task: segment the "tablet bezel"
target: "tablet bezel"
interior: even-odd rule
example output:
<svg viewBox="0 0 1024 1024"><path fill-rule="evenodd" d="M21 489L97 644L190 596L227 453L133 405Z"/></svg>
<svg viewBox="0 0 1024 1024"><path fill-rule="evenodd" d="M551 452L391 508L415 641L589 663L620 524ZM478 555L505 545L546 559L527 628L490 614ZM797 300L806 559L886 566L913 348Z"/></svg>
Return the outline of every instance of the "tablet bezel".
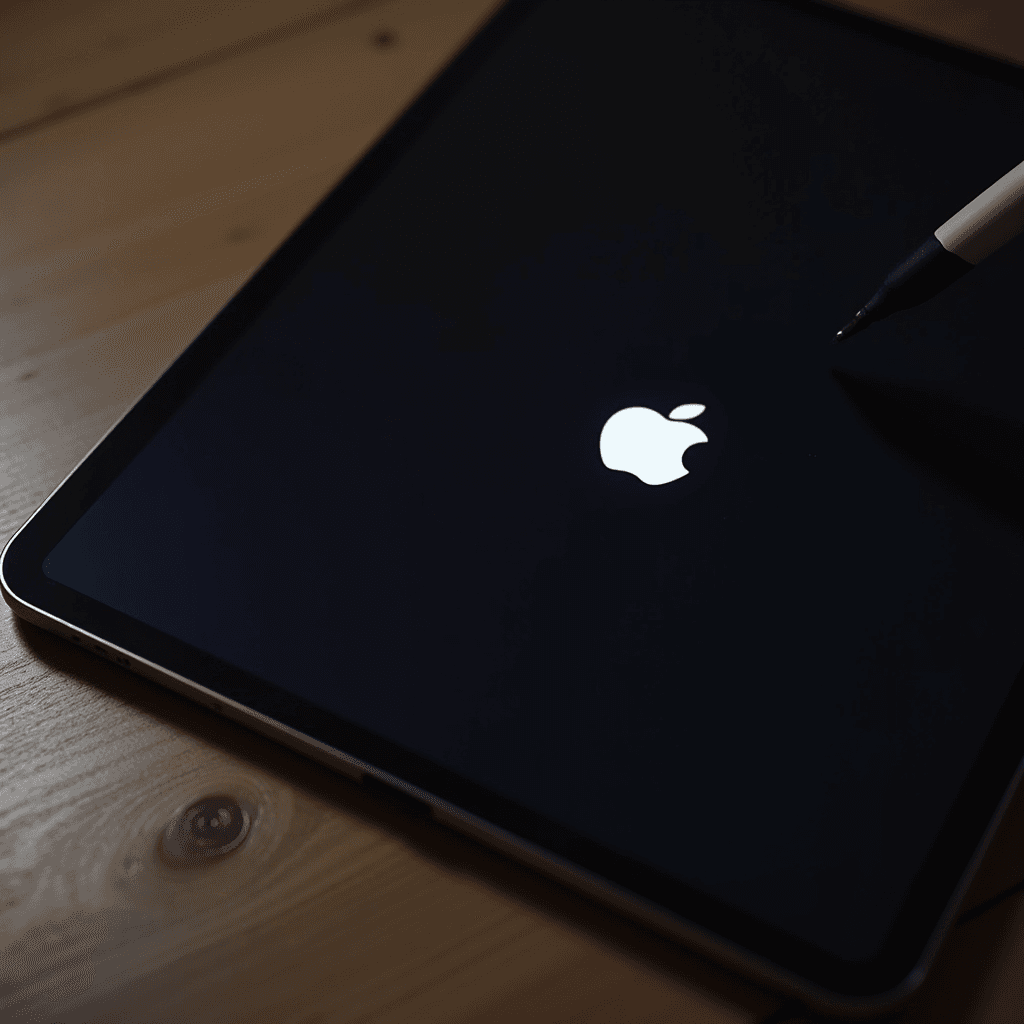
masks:
<svg viewBox="0 0 1024 1024"><path fill-rule="evenodd" d="M357 205L386 175L398 156L539 0L510 0L261 267L162 376L101 440L8 543L0 559L0 579L5 599L20 616L83 645L355 777L372 776L418 799L439 818L556 877L764 979L823 1005L851 1010L890 1006L919 985L1020 776L1024 749L1024 671L1018 678L930 853L922 865L882 952L870 961L847 963L561 826L438 765L256 677L63 586L42 574L44 557L174 413L258 315ZM972 72L1024 87L1024 70L806 0L772 0L822 18L833 19Z"/></svg>

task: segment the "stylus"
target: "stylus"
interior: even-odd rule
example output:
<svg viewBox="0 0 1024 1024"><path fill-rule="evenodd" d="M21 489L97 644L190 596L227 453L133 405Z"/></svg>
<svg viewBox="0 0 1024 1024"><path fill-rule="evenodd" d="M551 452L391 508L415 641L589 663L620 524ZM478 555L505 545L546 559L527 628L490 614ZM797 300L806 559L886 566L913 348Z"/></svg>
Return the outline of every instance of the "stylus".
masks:
<svg viewBox="0 0 1024 1024"><path fill-rule="evenodd" d="M998 180L934 231L933 235L890 272L877 292L835 336L834 341L844 341L871 323L896 311L918 305L940 292L997 249L1024 230L1024 161Z"/></svg>

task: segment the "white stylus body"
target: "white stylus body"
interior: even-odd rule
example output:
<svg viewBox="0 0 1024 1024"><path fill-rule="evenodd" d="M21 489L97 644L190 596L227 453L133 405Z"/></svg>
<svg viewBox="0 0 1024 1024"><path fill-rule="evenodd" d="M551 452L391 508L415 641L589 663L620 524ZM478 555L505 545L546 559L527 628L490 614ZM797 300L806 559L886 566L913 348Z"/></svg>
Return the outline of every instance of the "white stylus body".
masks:
<svg viewBox="0 0 1024 1024"><path fill-rule="evenodd" d="M837 334L834 340L845 340L871 323L901 309L909 308L927 300L951 284L983 259L1024 230L1024 162L1021 162L945 222L920 246L890 272L877 292Z"/></svg>
<svg viewBox="0 0 1024 1024"><path fill-rule="evenodd" d="M975 265L1024 230L1024 160L955 214L933 233L946 250Z"/></svg>

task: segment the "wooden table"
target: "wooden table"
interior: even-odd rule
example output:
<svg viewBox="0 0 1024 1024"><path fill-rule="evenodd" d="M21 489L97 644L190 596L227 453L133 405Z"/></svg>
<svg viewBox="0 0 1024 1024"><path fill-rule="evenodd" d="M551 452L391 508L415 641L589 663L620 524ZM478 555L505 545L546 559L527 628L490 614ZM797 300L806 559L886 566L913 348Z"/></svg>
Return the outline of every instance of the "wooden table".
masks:
<svg viewBox="0 0 1024 1024"><path fill-rule="evenodd" d="M311 762L7 615L0 616L0 1020L42 1022L446 1022L708 1022L806 1021L799 1008L436 826L416 821ZM5 541L489 13L493 0L233 0L8 0L0 12L0 247L0 544ZM967 905L994 904L955 928L929 985L900 1021L1024 1021L1024 898L1010 891L1024 879L1024 807L1021 800L998 837ZM859 0L851 5L1024 64L1024 6L1017 0ZM260 808L249 838L235 854L201 869L174 872L154 856L155 837L177 808L216 790L242 795Z"/></svg>

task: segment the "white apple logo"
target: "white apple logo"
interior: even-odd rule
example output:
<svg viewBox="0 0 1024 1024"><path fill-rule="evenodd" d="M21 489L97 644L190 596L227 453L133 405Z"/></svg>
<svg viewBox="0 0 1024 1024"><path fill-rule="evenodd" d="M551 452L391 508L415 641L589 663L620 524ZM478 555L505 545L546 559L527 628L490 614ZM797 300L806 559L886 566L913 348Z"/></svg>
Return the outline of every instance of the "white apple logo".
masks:
<svg viewBox="0 0 1024 1024"><path fill-rule="evenodd" d="M603 464L610 469L632 473L647 485L661 485L683 477L689 472L682 463L683 454L691 445L709 441L704 431L685 421L699 416L706 408L700 404L686 404L674 408L667 419L656 411L643 407L630 407L616 412L606 421L600 436L600 450Z"/></svg>

